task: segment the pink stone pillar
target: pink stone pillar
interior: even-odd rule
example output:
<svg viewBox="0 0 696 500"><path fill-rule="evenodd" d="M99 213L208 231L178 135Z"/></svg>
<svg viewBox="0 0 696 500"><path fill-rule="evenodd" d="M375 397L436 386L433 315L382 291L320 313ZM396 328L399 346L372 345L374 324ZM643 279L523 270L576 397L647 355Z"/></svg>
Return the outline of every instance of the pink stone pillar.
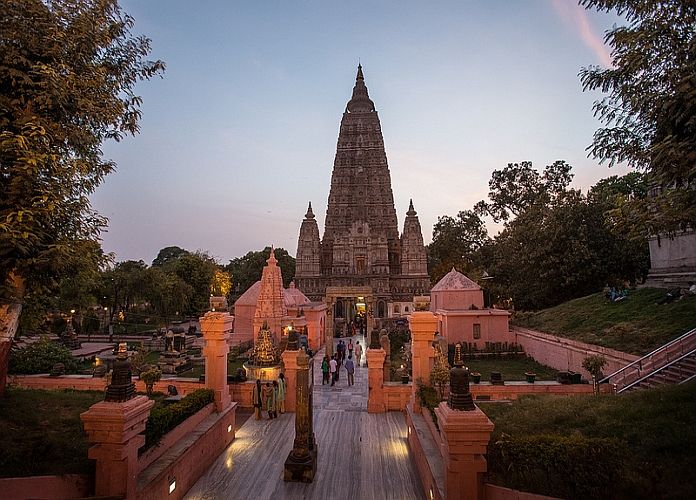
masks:
<svg viewBox="0 0 696 500"><path fill-rule="evenodd" d="M296 412L296 406L297 368L297 359L298 351L286 350L281 355L285 369L284 373L286 381L286 385L285 408L286 412Z"/></svg>
<svg viewBox="0 0 696 500"><path fill-rule="evenodd" d="M229 351L228 341L233 325L234 317L228 313L214 312L209 312L200 318L201 328L205 342L205 346L202 351L205 358L205 380L206 388L214 390L215 396L215 408L218 413L227 408L232 403L227 382L227 355Z"/></svg>
<svg viewBox="0 0 696 500"><path fill-rule="evenodd" d="M125 402L99 402L80 415L90 442L98 443L89 449L88 456L96 461L95 494L99 496L109 496L124 495L128 499L135 499L137 492L138 450L145 442L145 436L140 434L145 429L145 425L154 402L145 396L137 396Z"/></svg>
<svg viewBox="0 0 696 500"><path fill-rule="evenodd" d="M487 463L484 456L494 425L478 407L471 411L453 410L443 401L435 410L442 439L441 452L445 467L445 486L444 491L446 500L481 500L485 499L484 492L483 476L487 469Z"/></svg>
<svg viewBox="0 0 696 500"><path fill-rule="evenodd" d="M366 354L366 358L368 366L368 413L382 413L386 412L383 374L384 368L383 364L387 353L381 349L367 349Z"/></svg>
<svg viewBox="0 0 696 500"><path fill-rule="evenodd" d="M413 409L414 413L421 413L421 408L416 395L417 386L419 381L427 385L430 384L430 373L434 364L435 353L432 343L437 327L437 318L431 311L415 311L412 315L408 317L412 338L412 344L411 348L412 356L412 392L410 400L410 404Z"/></svg>

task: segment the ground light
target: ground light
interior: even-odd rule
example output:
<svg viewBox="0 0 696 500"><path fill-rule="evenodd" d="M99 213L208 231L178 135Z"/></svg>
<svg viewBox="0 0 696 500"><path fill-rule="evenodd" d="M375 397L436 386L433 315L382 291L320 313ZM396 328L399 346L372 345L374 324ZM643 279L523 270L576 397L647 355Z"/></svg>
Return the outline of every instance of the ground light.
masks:
<svg viewBox="0 0 696 500"><path fill-rule="evenodd" d="M169 491L170 495L175 489L176 487L176 481L174 478L169 485Z"/></svg>

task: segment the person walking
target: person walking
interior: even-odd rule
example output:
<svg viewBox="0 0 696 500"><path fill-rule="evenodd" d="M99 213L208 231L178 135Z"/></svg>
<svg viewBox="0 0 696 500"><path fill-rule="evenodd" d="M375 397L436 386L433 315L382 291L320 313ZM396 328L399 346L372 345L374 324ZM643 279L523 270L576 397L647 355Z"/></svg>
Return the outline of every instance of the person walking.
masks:
<svg viewBox="0 0 696 500"><path fill-rule="evenodd" d="M287 389L287 386L284 374L280 373L277 381L278 387L276 401L277 411L281 414L285 413L285 407L284 403Z"/></svg>
<svg viewBox="0 0 696 500"><path fill-rule="evenodd" d="M359 341L356 341L355 352L357 366L361 366L361 358L363 350L361 345Z"/></svg>
<svg viewBox="0 0 696 500"><path fill-rule="evenodd" d="M255 420L259 420L262 419L262 414L263 390L261 384L261 382L258 378L254 387L252 391L252 399L254 410Z"/></svg>
<svg viewBox="0 0 696 500"><path fill-rule="evenodd" d="M349 339L347 346L348 352L348 356L349 358L352 356L354 348L354 346L352 342L352 339Z"/></svg>
<svg viewBox="0 0 696 500"><path fill-rule="evenodd" d="M325 356L322 362L322 367L321 365L322 373L322 385L330 383L329 382L329 360L328 356Z"/></svg>
<svg viewBox="0 0 696 500"><path fill-rule="evenodd" d="M350 386L354 385L354 372L355 368L354 363L352 359L352 355L349 354L348 358L345 364L345 366L347 373L348 385Z"/></svg>
<svg viewBox="0 0 696 500"><path fill-rule="evenodd" d="M344 345L342 340L340 340L336 347L337 361L339 363L339 367L342 363L343 359Z"/></svg>
<svg viewBox="0 0 696 500"><path fill-rule="evenodd" d="M329 362L329 368L331 376L331 386L334 386L337 379L337 371L338 365L336 360L334 356Z"/></svg>
<svg viewBox="0 0 696 500"><path fill-rule="evenodd" d="M268 413L269 420L274 418L275 408L275 396L274 389L271 385L270 382L266 382L264 389L264 396L266 409Z"/></svg>

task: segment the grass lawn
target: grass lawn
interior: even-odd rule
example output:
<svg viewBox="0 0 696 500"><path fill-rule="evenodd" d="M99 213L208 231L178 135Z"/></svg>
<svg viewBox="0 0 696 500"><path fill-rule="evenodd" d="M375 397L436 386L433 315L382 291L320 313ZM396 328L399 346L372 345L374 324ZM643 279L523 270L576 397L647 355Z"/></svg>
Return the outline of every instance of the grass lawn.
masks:
<svg viewBox="0 0 696 500"><path fill-rule="evenodd" d="M626 493L617 498L643 499L662 498L677 499L696 498L696 483L692 476L696 461L696 381L687 384L617 395L558 397L540 396L524 396L510 404L476 403L496 425L491 440L493 444L503 433L514 436L551 434L568 436L579 435L591 438L618 438L626 443L630 452L626 458L627 478L617 474L616 481L626 481L618 488ZM505 484L505 478L492 476L491 480L497 484Z"/></svg>
<svg viewBox="0 0 696 500"><path fill-rule="evenodd" d="M666 290L661 289L646 288L630 291L629 296L618 302L606 301L602 292L570 301L553 308L530 314L526 313L517 314L510 323L570 339L610 348L637 355L644 355L696 327L696 298L693 297L659 306L654 304L666 296Z"/></svg>
<svg viewBox="0 0 696 500"><path fill-rule="evenodd" d="M470 372L477 372L482 375L481 380L486 381L490 379L490 372L495 371L501 372L504 381L525 381L525 372L536 373L536 380L551 381L556 380L557 374L557 370L539 363L530 358L517 358L510 360L491 359L483 360L465 360L464 364L469 368Z"/></svg>
<svg viewBox="0 0 696 500"><path fill-rule="evenodd" d="M0 451L0 477L22 477L38 475L87 474L94 472L94 466L88 458L87 453L90 446L79 415L104 398L104 391L44 390L7 387L5 399L0 399Z"/></svg>

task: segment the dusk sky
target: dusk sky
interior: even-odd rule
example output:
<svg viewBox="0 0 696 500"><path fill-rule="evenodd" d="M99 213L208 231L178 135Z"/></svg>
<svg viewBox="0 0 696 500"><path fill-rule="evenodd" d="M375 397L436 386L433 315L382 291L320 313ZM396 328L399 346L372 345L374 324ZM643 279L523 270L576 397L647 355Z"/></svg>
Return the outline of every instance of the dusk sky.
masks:
<svg viewBox="0 0 696 500"><path fill-rule="evenodd" d="M136 92L144 98L140 135L104 145L104 154L119 165L92 197L94 208L111 220L102 241L105 252L115 252L117 261L142 259L149 265L163 246L207 251L221 263L273 244L295 255L299 228L310 200L322 233L340 121L354 85L358 62L362 64L368 91L380 116L400 230L411 198L418 213L426 245L439 215L453 216L487 197L490 174L512 162L531 161L538 170L560 158L573 165L574 187L586 189L602 178L627 173L627 168L609 168L588 157L586 149L599 125L591 106L602 94L583 92L578 74L583 67L610 64L609 50L603 45L604 32L621 21L614 16L583 10L575 0L459 0L250 1L121 0L122 9L136 19L133 34L152 38L151 59L163 59L168 67L163 77L139 84ZM492 237L501 228L486 223Z"/></svg>

